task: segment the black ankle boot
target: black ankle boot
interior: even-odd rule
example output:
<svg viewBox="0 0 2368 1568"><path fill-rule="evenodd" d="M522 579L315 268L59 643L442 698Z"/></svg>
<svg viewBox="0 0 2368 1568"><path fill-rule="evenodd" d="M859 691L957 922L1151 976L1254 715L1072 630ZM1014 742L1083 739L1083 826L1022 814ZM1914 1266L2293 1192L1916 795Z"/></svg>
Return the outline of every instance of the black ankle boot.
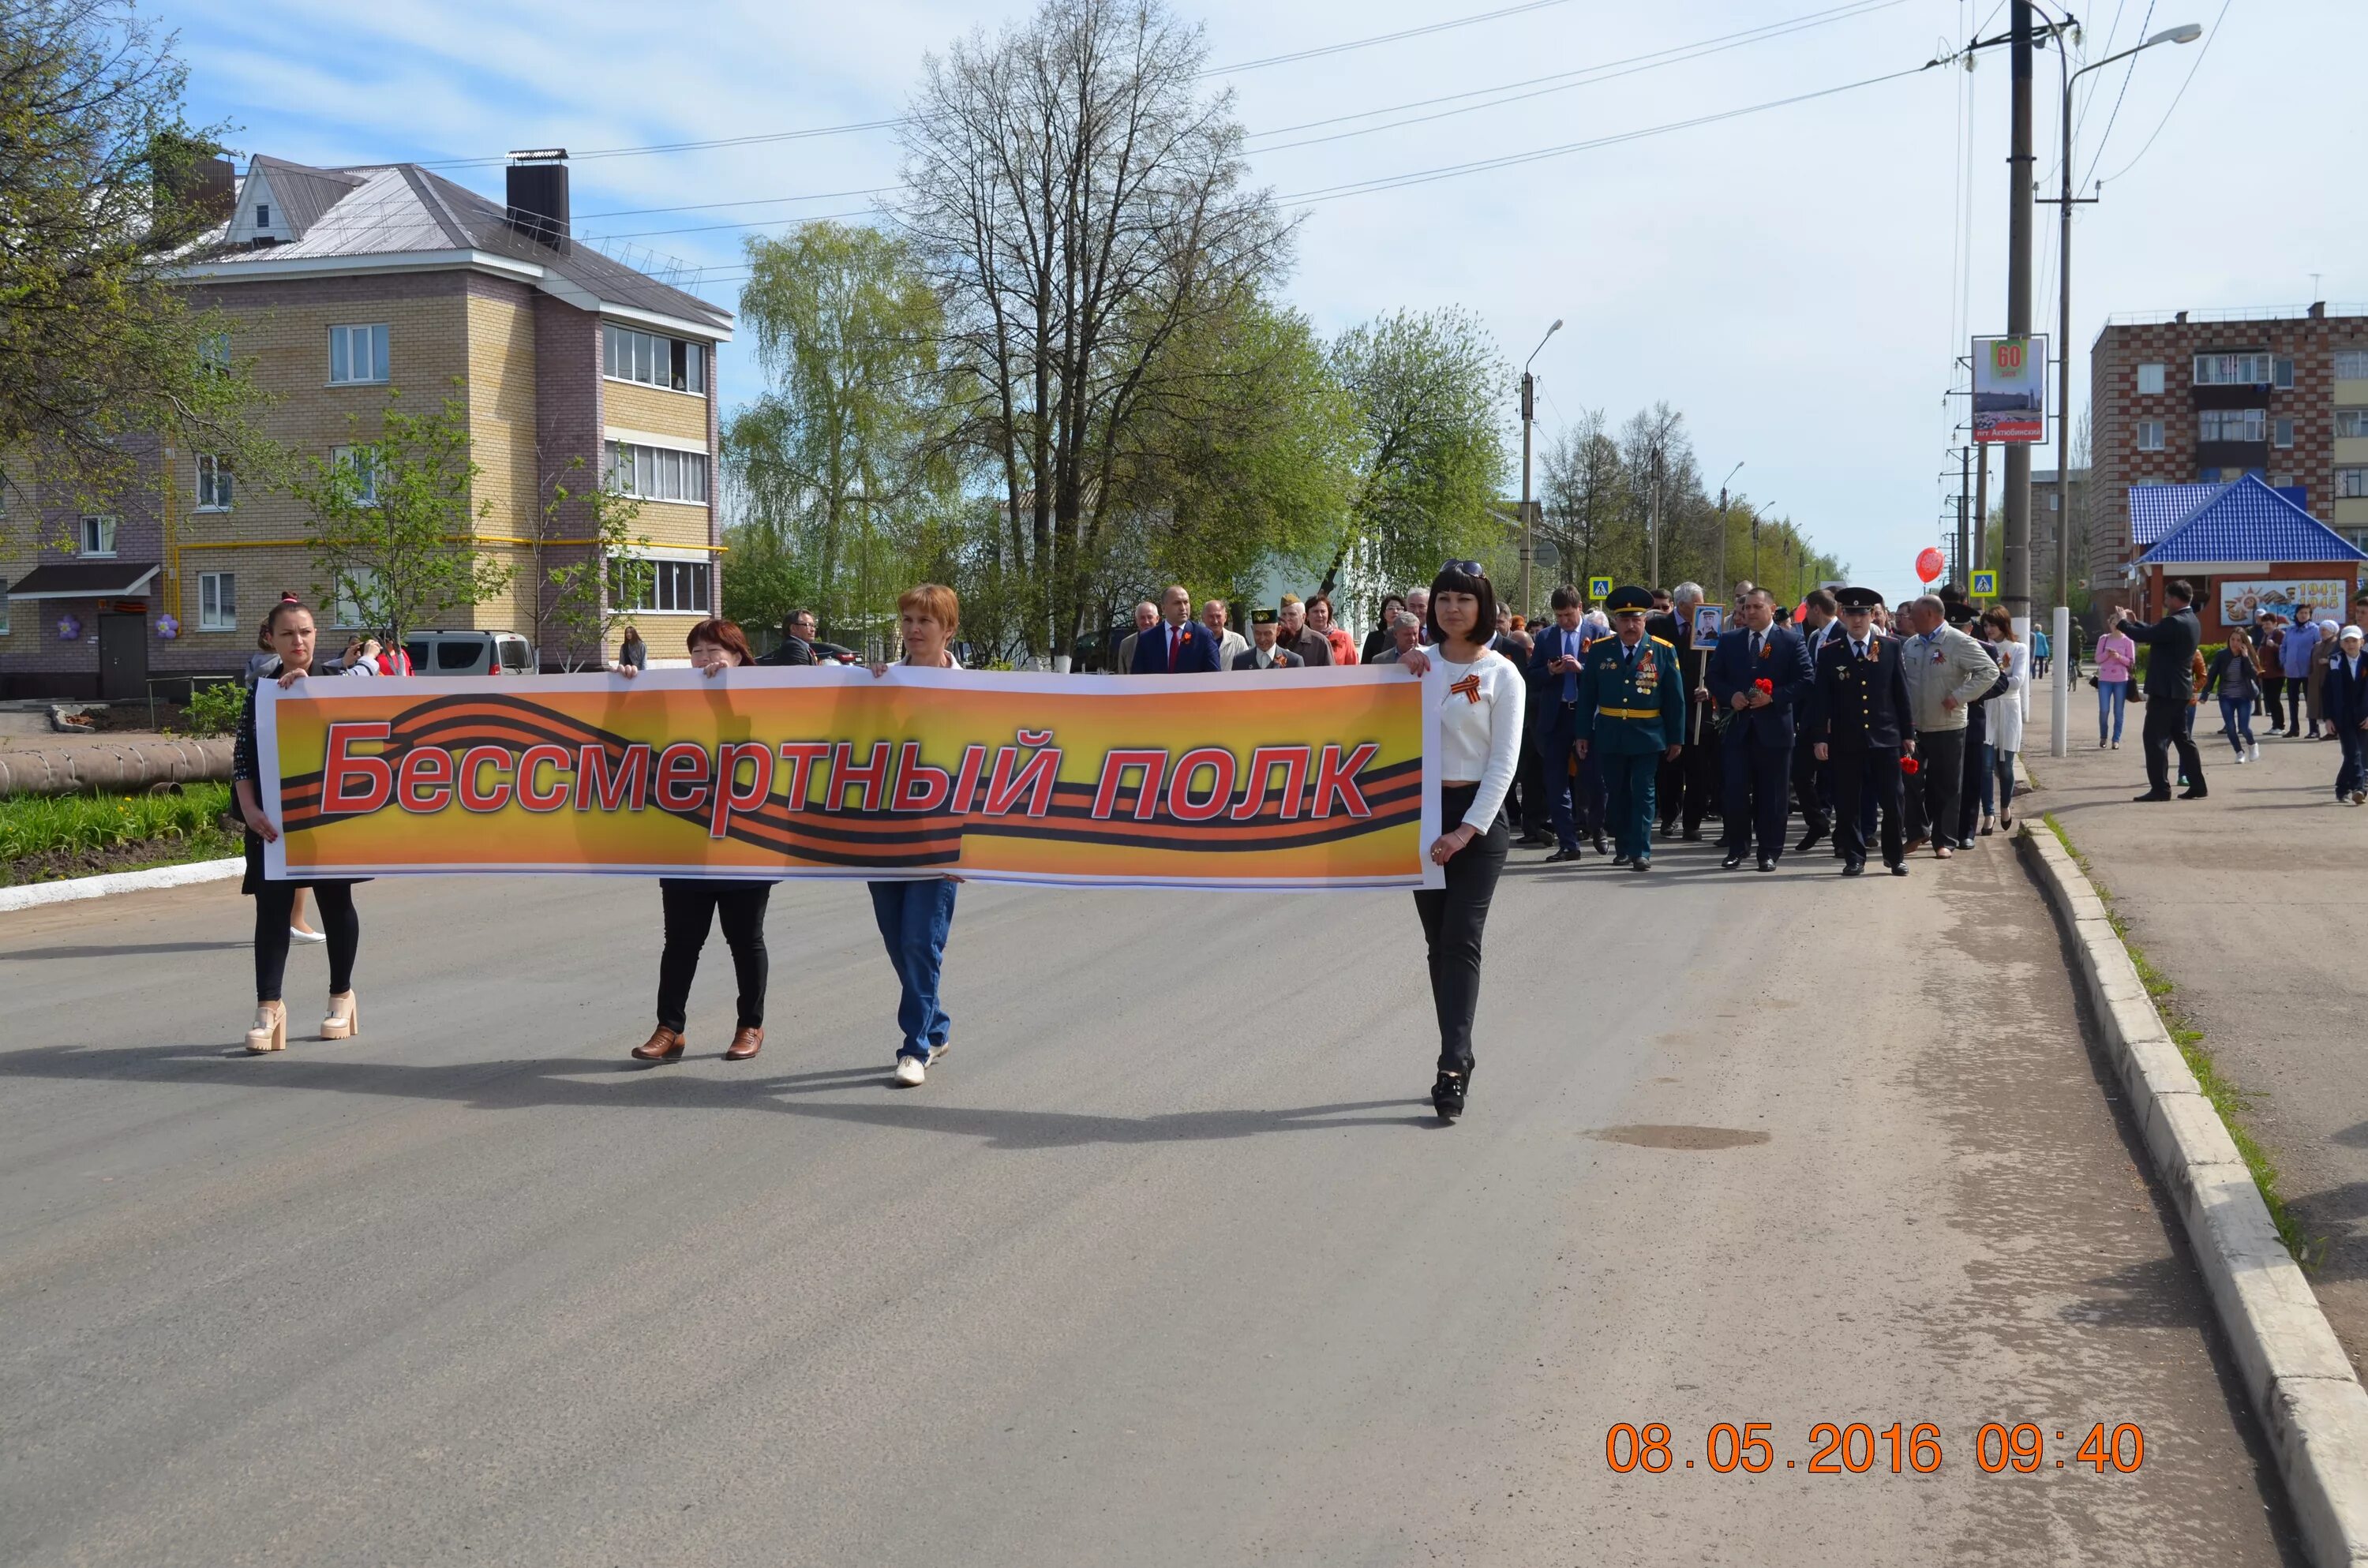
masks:
<svg viewBox="0 0 2368 1568"><path fill-rule="evenodd" d="M1437 1113L1443 1119L1453 1120L1463 1112L1469 1074L1458 1074L1441 1070L1431 1090L1431 1100Z"/></svg>

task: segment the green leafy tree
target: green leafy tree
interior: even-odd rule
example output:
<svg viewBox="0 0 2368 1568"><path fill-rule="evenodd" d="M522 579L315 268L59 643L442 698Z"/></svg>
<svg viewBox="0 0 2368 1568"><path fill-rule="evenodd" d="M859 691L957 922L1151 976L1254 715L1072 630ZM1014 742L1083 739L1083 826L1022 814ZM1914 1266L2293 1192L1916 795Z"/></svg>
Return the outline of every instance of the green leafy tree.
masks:
<svg viewBox="0 0 2368 1568"><path fill-rule="evenodd" d="M214 156L223 127L190 129L180 112L187 71L172 51L176 40L137 14L130 0L7 0L0 12L0 450L29 454L31 471L8 479L96 501L129 489L156 440L225 456L250 483L277 472L278 455L248 422L261 399L245 366L227 351L223 323L213 312L194 309L171 278L171 267L225 216L225 207L199 199L199 176Z"/></svg>
<svg viewBox="0 0 2368 1568"><path fill-rule="evenodd" d="M563 669L572 672L603 661L610 634L634 613L629 607L642 603L654 571L643 555L650 540L635 531L642 503L594 480L587 460L579 455L571 459L563 476L549 483L539 519L535 557L548 592L539 597L536 639L542 651L555 650Z"/></svg>
<svg viewBox="0 0 2368 1568"><path fill-rule="evenodd" d="M1334 342L1332 369L1356 413L1357 480L1344 532L1322 584L1328 592L1353 548L1364 567L1393 582L1428 581L1442 558L1498 544L1507 523L1491 510L1509 470L1500 437L1509 370L1475 315L1457 308L1418 312L1401 312L1349 330Z"/></svg>
<svg viewBox="0 0 2368 1568"><path fill-rule="evenodd" d="M436 414L414 415L400 405L400 393L391 391L378 437L364 439L359 417L351 421L356 439L328 458L316 458L290 490L313 516L311 546L315 567L326 577L315 593L353 612L358 624L395 642L447 614L495 597L508 586L512 570L483 551L475 527L493 512L493 502L471 503L480 469L471 453L466 404L450 395Z"/></svg>
<svg viewBox="0 0 2368 1568"><path fill-rule="evenodd" d="M727 596L779 597L800 580L825 635L878 621L909 585L915 524L946 504L956 477L939 441L936 348L941 323L939 301L901 241L877 231L823 221L780 238L751 238L746 248L752 275L740 294L740 318L752 330L767 388L725 432L725 461L741 504L734 555L725 574Z"/></svg>

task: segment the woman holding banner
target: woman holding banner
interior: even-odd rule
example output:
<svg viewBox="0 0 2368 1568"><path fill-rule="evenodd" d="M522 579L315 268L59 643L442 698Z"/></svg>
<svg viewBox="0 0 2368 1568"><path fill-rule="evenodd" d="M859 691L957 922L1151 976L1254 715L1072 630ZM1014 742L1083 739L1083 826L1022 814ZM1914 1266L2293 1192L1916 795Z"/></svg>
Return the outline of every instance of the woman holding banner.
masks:
<svg viewBox="0 0 2368 1568"><path fill-rule="evenodd" d="M1451 824L1429 849L1430 858L1445 868L1444 887L1414 892L1427 944L1429 969L1442 1044L1431 1101L1442 1119L1461 1116L1474 1063L1471 1039L1479 985L1482 936L1493 894L1508 855L1509 835L1501 810L1520 758L1526 690L1522 676L1511 662L1490 649L1497 609L1493 587L1479 562L1451 560L1431 585L1429 608L1429 651L1409 650L1399 661L1426 680L1425 699L1439 713L1440 824Z"/></svg>
<svg viewBox="0 0 2368 1568"><path fill-rule="evenodd" d="M320 1031L323 1040L343 1040L359 1032L359 1013L351 982L360 928L351 894L354 879L267 880L263 846L279 837L278 827L264 812L256 782L260 774L256 732L257 690L264 680L273 680L284 690L308 676L314 660L316 628L311 610L292 597L284 597L265 619L263 631L273 656L246 691L234 747L232 774L236 812L245 824L245 870L242 892L255 899L254 961L257 1004L256 1017L245 1039L245 1050L257 1054L283 1051L287 1040L283 983L296 900L302 890L311 888L324 936L329 969L329 1006ZM362 660L344 674L369 678L377 643L365 642Z"/></svg>
<svg viewBox="0 0 2368 1568"><path fill-rule="evenodd" d="M927 1068L950 1049L950 1019L939 996L944 950L954 911L959 878L942 877L870 881L876 921L901 988L897 1024L902 1036L895 1061L895 1082L907 1087L925 1083ZM925 583L906 591L897 602L905 665L927 668L961 669L949 645L960 624L959 600L951 587ZM884 676L890 665L872 665L874 677Z"/></svg>
<svg viewBox="0 0 2368 1568"><path fill-rule="evenodd" d="M678 1060L684 1052L689 996L711 926L720 920L732 956L737 986L735 1031L723 1058L741 1062L757 1055L763 1041L763 1016L769 969L763 927L773 881L744 878L660 878L665 937L660 962L656 1028L649 1040L630 1053L637 1060L655 1062ZM729 619L709 619L693 625L686 640L691 664L710 679L721 677L726 670L755 662L743 629ZM640 673L634 665L620 663L613 672L630 680Z"/></svg>

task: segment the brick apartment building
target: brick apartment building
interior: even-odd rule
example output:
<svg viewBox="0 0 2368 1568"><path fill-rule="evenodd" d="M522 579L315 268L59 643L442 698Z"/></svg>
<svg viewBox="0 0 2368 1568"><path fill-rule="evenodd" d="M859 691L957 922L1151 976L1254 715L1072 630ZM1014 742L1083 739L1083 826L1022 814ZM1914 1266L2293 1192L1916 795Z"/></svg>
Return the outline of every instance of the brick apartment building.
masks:
<svg viewBox="0 0 2368 1568"><path fill-rule="evenodd" d="M2319 302L2299 315L2271 311L2180 312L2169 316L2114 316L2096 339L2090 356L2093 483L2088 501L2088 582L2099 606L2130 604L2140 585L2135 562L2154 541L2132 536L2131 487L2227 482L2250 474L2296 497L2305 510L2356 546L2368 542L2368 306L2333 308Z"/></svg>
<svg viewBox="0 0 2368 1568"><path fill-rule="evenodd" d="M227 222L178 276L199 303L221 308L231 326L228 347L273 399L261 426L302 462L374 437L392 392L414 413L461 399L479 474L472 504L493 504L475 529L484 550L514 569L505 596L448 618L447 628L518 631L552 664L564 653L546 619L549 568L582 559L588 524L580 514L541 526L553 483L579 490L601 473L643 502L633 528L656 567L636 618L654 649L718 602L720 536L715 347L731 336L732 314L572 240L564 154L526 156L509 165L505 205L412 164L322 169L256 155L242 178L219 170ZM142 698L152 674L233 674L245 664L262 613L287 589L324 607L324 644L342 641L348 618L309 552L310 515L293 496L244 484L208 453L154 449L149 478L99 515L35 494L39 527L6 529L7 599L0 602L0 695Z"/></svg>

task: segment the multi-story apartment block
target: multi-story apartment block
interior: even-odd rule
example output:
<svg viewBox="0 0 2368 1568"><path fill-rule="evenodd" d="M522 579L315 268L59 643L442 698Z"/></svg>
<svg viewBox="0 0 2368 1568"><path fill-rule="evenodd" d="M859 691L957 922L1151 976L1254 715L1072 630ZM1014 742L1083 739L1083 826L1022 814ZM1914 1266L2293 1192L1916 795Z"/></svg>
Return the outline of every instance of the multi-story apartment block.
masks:
<svg viewBox="0 0 2368 1568"><path fill-rule="evenodd" d="M2180 312L2169 316L2114 316L2098 336L2090 357L2093 483L2088 504L2088 581L2099 605L2128 605L2139 585L2135 562L2153 540L2133 539L2131 487L2225 482L2252 474L2301 498L2302 507L2355 545L2368 543L2368 306L2333 308L2318 302L2299 314L2271 311Z"/></svg>
<svg viewBox="0 0 2368 1568"><path fill-rule="evenodd" d="M496 203L414 164L320 169L258 155L234 184L223 169L224 226L178 273L199 302L220 308L230 328L223 351L247 363L271 401L262 429L302 462L375 436L392 393L416 413L461 400L479 474L472 505L492 504L475 526L481 547L514 569L505 596L448 618L449 627L518 631L550 665L571 653L552 619L550 569L585 557L591 529L580 502L550 512L554 483L578 494L603 478L643 502L632 528L655 566L634 610L653 648L679 641L663 629L712 612L721 585L716 347L731 336L731 313L615 261L572 238L564 153L519 155L507 170L507 203ZM323 642L340 642L351 615L312 558L310 514L293 496L248 483L210 452L152 449L153 475L103 516L35 499L39 527L9 528L8 594L0 625L0 687L10 695L140 698L151 675L235 673L255 648L258 620L284 589L322 606Z"/></svg>

